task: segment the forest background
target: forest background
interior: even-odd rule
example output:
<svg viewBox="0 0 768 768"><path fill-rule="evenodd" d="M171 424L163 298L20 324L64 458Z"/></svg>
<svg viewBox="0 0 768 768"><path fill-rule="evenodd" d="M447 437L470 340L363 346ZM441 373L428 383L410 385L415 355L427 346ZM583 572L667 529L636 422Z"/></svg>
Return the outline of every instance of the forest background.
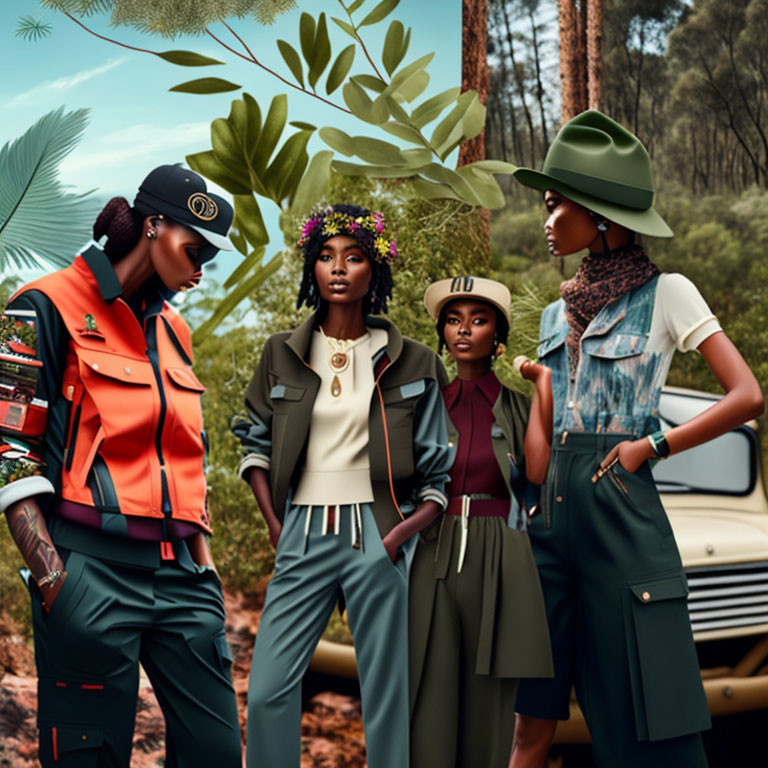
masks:
<svg viewBox="0 0 768 768"><path fill-rule="evenodd" d="M583 75L599 82L599 107L639 135L652 156L657 186L656 207L676 233L671 241L647 239L648 252L662 270L681 272L694 280L768 393L768 197L768 53L768 0L589 0L489 0L486 29L474 31L487 39L488 89L478 95L487 105L484 157L538 168L567 111L577 109L568 92L560 100L563 62L585 46L584 37L564 41L557 28L565 10L585 29L587 7L601 6L602 69ZM402 256L397 263L391 317L407 334L436 347L434 333L420 302L427 283L451 274L471 272L505 281L515 294L516 317L507 358L500 363L501 378L520 388L509 361L517 353L534 354L540 307L557 296L559 281L573 274L582 254L556 261L548 252L543 234L544 209L539 197L503 175L498 177L506 205L491 216L488 244L487 216L458 199L424 198L409 180L331 173L325 199L354 201L386 212ZM266 532L247 486L234 475L240 451L229 431L231 417L242 410L244 391L267 336L298 323L295 301L300 263L286 254L274 274L256 287L221 324L216 333L198 339L195 369L207 388L204 400L206 426L210 437L210 508L216 531L214 552L227 587L261 594L274 564ZM26 596L17 586L20 561L4 526L0 528L0 588L2 609L28 627ZM718 392L718 387L698 355L676 356L669 383ZM181 306L191 325L198 328L227 293L227 287L210 282ZM272 241L293 240L300 212L286 209L279 218L283 232L270 232ZM291 102L293 120L311 120L312 100ZM414 28L411 57L424 54ZM276 50L264 56L274 65L280 63Z"/></svg>

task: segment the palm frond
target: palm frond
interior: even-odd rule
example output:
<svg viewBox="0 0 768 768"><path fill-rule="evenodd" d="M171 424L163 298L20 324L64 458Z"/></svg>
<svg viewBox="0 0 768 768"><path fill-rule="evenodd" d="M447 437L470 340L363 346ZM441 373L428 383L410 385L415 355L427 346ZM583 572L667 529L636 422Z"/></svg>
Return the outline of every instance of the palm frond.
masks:
<svg viewBox="0 0 768 768"><path fill-rule="evenodd" d="M35 41L49 36L53 28L52 25L41 21L31 16L27 16L18 18L17 23L16 36L31 41Z"/></svg>
<svg viewBox="0 0 768 768"><path fill-rule="evenodd" d="M67 265L90 236L90 229L97 212L97 203L86 195L78 195L66 192L59 179L59 163L79 143L88 121L88 110L82 109L66 113L62 107L45 115L15 141L6 143L0 150L0 267L14 266L20 268L39 266L39 258L57 267Z"/></svg>

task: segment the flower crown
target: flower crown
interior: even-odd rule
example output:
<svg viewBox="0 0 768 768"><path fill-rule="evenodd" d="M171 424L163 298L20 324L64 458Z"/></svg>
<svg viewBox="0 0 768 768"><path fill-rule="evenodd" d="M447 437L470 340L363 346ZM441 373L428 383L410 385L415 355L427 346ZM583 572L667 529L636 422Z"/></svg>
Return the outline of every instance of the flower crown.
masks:
<svg viewBox="0 0 768 768"><path fill-rule="evenodd" d="M301 224L298 246L303 247L312 237L320 235L330 237L340 234L347 233L357 239L358 234L366 233L372 237L373 258L378 262L389 262L395 259L398 255L395 241L387 238L384 234L384 216L379 212L373 212L367 215L354 217L347 213L335 211L330 207L313 211Z"/></svg>

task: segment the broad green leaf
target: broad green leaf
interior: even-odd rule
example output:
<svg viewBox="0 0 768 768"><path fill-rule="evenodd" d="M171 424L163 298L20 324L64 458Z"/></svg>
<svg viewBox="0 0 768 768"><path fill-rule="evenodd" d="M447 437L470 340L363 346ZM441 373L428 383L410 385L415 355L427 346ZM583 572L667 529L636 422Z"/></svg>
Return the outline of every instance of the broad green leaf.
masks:
<svg viewBox="0 0 768 768"><path fill-rule="evenodd" d="M392 99L385 94L381 94L372 103L370 116L372 122L376 125L380 125L388 120L390 116L388 102L393 101Z"/></svg>
<svg viewBox="0 0 768 768"><path fill-rule="evenodd" d="M238 283L250 272L256 267L260 265L266 250L265 245L247 254L247 250L242 253L245 257L241 264L236 267L223 284L224 289L229 289L233 287ZM244 244L246 238L241 238ZM232 234L230 234L230 240L232 240Z"/></svg>
<svg viewBox="0 0 768 768"><path fill-rule="evenodd" d="M324 127L319 130L318 134L325 143L333 149L347 156L351 156L355 155L355 140L343 131L333 127Z"/></svg>
<svg viewBox="0 0 768 768"><path fill-rule="evenodd" d="M356 50L356 46L353 44L342 50L334 62L329 73L326 83L326 93L329 95L335 91L344 81L348 75L354 61Z"/></svg>
<svg viewBox="0 0 768 768"><path fill-rule="evenodd" d="M432 163L422 170L423 175L430 179L449 186L456 194L461 199L469 204L474 206L481 205L480 200L472 187L461 175L454 171L436 163Z"/></svg>
<svg viewBox="0 0 768 768"><path fill-rule="evenodd" d="M251 190L251 186L238 175L232 172L217 160L212 150L208 150L203 152L187 155L185 159L190 168L205 177L211 180L233 195L248 194Z"/></svg>
<svg viewBox="0 0 768 768"><path fill-rule="evenodd" d="M413 124L407 112L398 102L394 97L384 94L382 97L390 113L394 120L405 125L413 127Z"/></svg>
<svg viewBox="0 0 768 768"><path fill-rule="evenodd" d="M244 143L249 162L251 161L255 152L261 131L261 111L257 101L249 93L244 93L242 99L246 107L248 119L248 129L246 141Z"/></svg>
<svg viewBox="0 0 768 768"><path fill-rule="evenodd" d="M355 0L346 9L350 15L357 11L363 4L366 0Z"/></svg>
<svg viewBox="0 0 768 768"><path fill-rule="evenodd" d="M382 62L388 75L392 74L402 60L403 56L402 50L405 32L403 23L395 19L389 26L384 42L382 54Z"/></svg>
<svg viewBox="0 0 768 768"><path fill-rule="evenodd" d="M227 119L217 118L211 124L211 139L213 151L218 161L239 176L244 164L242 147L233 129Z"/></svg>
<svg viewBox="0 0 768 768"><path fill-rule="evenodd" d="M398 71L392 78L386 92L391 93L396 91L409 79L425 68L432 60L435 56L434 52L420 58Z"/></svg>
<svg viewBox="0 0 768 768"><path fill-rule="evenodd" d="M402 45L400 60L404 58L407 53L409 47L411 36L411 28L409 27L406 32L404 38Z"/></svg>
<svg viewBox="0 0 768 768"><path fill-rule="evenodd" d="M176 85L168 90L172 92L178 92L194 94L209 94L226 92L240 89L242 86L233 83L224 79L209 77L189 81Z"/></svg>
<svg viewBox="0 0 768 768"><path fill-rule="evenodd" d="M438 117L447 106L455 102L461 92L460 87L454 87L432 97L426 101L414 110L411 116L412 121L416 127L420 129Z"/></svg>
<svg viewBox="0 0 768 768"><path fill-rule="evenodd" d="M210 335L229 313L233 311L242 300L246 298L260 285L275 273L282 264L282 254L277 254L265 265L257 269L255 273L243 281L226 296L216 308L209 319L196 329L193 335L193 343L198 344Z"/></svg>
<svg viewBox="0 0 768 768"><path fill-rule="evenodd" d="M313 17L308 13L304 12L301 14L299 28L301 50L305 60L310 67L314 58L315 26L315 22Z"/></svg>
<svg viewBox="0 0 768 768"><path fill-rule="evenodd" d="M304 86L303 69L298 52L288 43L281 39L277 39L277 45L282 56L294 77L303 89Z"/></svg>
<svg viewBox="0 0 768 768"><path fill-rule="evenodd" d="M287 117L287 96L282 93L273 98L260 135L253 158L255 172L261 178L277 145L286 123Z"/></svg>
<svg viewBox="0 0 768 768"><path fill-rule="evenodd" d="M227 120L236 137L238 142L242 147L246 146L248 127L248 118L246 105L244 101L240 99L234 99L231 104L231 108L229 116Z"/></svg>
<svg viewBox="0 0 768 768"><path fill-rule="evenodd" d="M357 35L355 29L352 25L345 21L336 17L331 17L333 22L343 30L349 35L355 39L357 39Z"/></svg>
<svg viewBox="0 0 768 768"><path fill-rule="evenodd" d="M394 121L390 121L382 125L381 128L400 139L425 146L428 146L428 143L418 130L409 125Z"/></svg>
<svg viewBox="0 0 768 768"><path fill-rule="evenodd" d="M510 163L497 160L482 160L463 167L485 171L494 174L511 174L515 172L518 167Z"/></svg>
<svg viewBox="0 0 768 768"><path fill-rule="evenodd" d="M318 129L315 125L301 121L291 121L288 125L304 130L314 131Z"/></svg>
<svg viewBox="0 0 768 768"><path fill-rule="evenodd" d="M245 256L247 253L248 248L246 239L239 231L233 228L230 231L228 236L238 252Z"/></svg>
<svg viewBox="0 0 768 768"><path fill-rule="evenodd" d="M298 157L285 178L280 191L280 204L282 211L289 210L296 193L297 188L303 176L309 161L309 156L305 149Z"/></svg>
<svg viewBox="0 0 768 768"><path fill-rule="evenodd" d="M179 50L169 51L156 53L157 56L173 64L181 66L197 66L222 65L226 63L191 51Z"/></svg>
<svg viewBox="0 0 768 768"><path fill-rule="evenodd" d="M308 82L314 91L317 82L329 63L331 58L331 45L328 33L326 17L325 13L321 13L317 25L314 42L314 54L308 77Z"/></svg>
<svg viewBox="0 0 768 768"><path fill-rule="evenodd" d="M352 80L367 89L380 93L384 91L387 85L384 81L377 77L370 75L362 74L360 75L356 75L351 78Z"/></svg>
<svg viewBox="0 0 768 768"><path fill-rule="evenodd" d="M462 120L462 126L463 140L472 139L481 132L485 124L486 114L486 108L480 101L476 92L472 91L466 93L474 93L474 98L470 102L468 109Z"/></svg>
<svg viewBox="0 0 768 768"><path fill-rule="evenodd" d="M396 99L410 102L422 94L429 84L430 80L430 75L424 71L420 71L415 74L405 81L402 85L389 94Z"/></svg>
<svg viewBox="0 0 768 768"><path fill-rule="evenodd" d="M331 162L333 158L333 152L329 150L322 150L313 156L302 178L297 187L291 206L291 212L298 215L305 215L324 197L330 180Z"/></svg>
<svg viewBox="0 0 768 768"><path fill-rule="evenodd" d="M462 198L454 192L452 188L445 184L430 181L420 178L414 178L411 183L418 196L427 199L451 199L465 202Z"/></svg>
<svg viewBox="0 0 768 768"><path fill-rule="evenodd" d="M421 172L423 168L411 168L403 166L393 166L361 165L338 160L333 160L331 167L335 172L350 176L368 176L374 178L404 178L413 176Z"/></svg>
<svg viewBox="0 0 768 768"><path fill-rule="evenodd" d="M401 155L406 165L410 167L422 167L432 162L432 152L428 149L415 148L413 149L401 150Z"/></svg>
<svg viewBox="0 0 768 768"><path fill-rule="evenodd" d="M367 163L375 165L385 165L389 164L397 166L405 164L399 148L393 144L377 139L361 136L356 136L353 140L354 154ZM427 161L431 162L431 156Z"/></svg>
<svg viewBox="0 0 768 768"><path fill-rule="evenodd" d="M373 122L371 115L371 111L373 102L361 86L351 80L344 85L342 90L344 101L354 116L366 122Z"/></svg>
<svg viewBox="0 0 768 768"><path fill-rule="evenodd" d="M312 132L308 131L300 131L287 139L280 149L264 175L264 181L270 197L279 205L283 197L283 188L288 175L306 147Z"/></svg>
<svg viewBox="0 0 768 768"><path fill-rule="evenodd" d="M462 120L468 109L473 98L476 98L476 93L467 91L459 96L454 107L436 127L430 140L432 145L440 156L444 159L446 151L457 139L461 139L463 132Z"/></svg>
<svg viewBox="0 0 768 768"><path fill-rule="evenodd" d="M503 208L506 203L503 192L494 178L491 174L485 171L479 170L470 165L457 168L455 172L463 178L470 186L480 202L482 206L491 210L497 210Z"/></svg>
<svg viewBox="0 0 768 768"><path fill-rule="evenodd" d="M382 20L394 10L399 3L399 0L383 0L359 23L358 28L364 26L375 24Z"/></svg>
<svg viewBox="0 0 768 768"><path fill-rule="evenodd" d="M253 194L234 195L235 213L233 225L240 231L253 248L258 248L269 242L269 238L259 206Z"/></svg>

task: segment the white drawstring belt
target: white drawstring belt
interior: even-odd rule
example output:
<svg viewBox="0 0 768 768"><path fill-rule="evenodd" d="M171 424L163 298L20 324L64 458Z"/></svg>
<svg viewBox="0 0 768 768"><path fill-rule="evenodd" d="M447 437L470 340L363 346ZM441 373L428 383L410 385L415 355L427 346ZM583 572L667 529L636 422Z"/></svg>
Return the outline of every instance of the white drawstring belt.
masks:
<svg viewBox="0 0 768 768"><path fill-rule="evenodd" d="M466 552L468 534L469 518L471 498L468 494L461 497L461 515L460 519L461 537L457 573L461 572Z"/></svg>

